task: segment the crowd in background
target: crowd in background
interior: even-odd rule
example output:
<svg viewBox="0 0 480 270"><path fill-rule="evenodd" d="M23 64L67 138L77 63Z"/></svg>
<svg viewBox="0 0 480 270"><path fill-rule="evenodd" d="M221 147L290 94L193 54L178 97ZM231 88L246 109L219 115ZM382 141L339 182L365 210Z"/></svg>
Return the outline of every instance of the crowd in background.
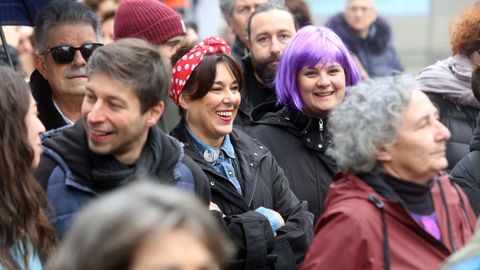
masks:
<svg viewBox="0 0 480 270"><path fill-rule="evenodd" d="M3 26L8 42L0 50L0 149L0 269L130 269L134 270L167 269L480 269L480 244L477 218L480 213L480 5L473 5L458 15L449 28L452 55L420 70L415 76L407 74L392 41L392 30L387 20L378 13L374 0L347 0L343 11L329 18L324 26L314 25L308 5L304 0L218 0L218 5L227 26L223 35L200 38L192 10L197 0L51 0L36 15L34 26ZM7 53L13 60L9 67Z"/></svg>

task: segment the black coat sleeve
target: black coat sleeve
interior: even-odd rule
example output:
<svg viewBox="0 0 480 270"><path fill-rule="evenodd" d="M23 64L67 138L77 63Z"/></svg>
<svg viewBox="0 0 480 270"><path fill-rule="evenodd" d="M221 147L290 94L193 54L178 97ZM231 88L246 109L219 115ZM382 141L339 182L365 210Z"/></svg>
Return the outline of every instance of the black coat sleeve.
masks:
<svg viewBox="0 0 480 270"><path fill-rule="evenodd" d="M270 168L273 186L274 206L274 210L278 212L284 219L285 225L277 231L275 250L280 254L288 254L285 249L290 248L294 256L295 261L297 268L303 261L307 250L313 238L313 214L307 211L307 206L300 201L289 187L288 181L282 170L277 163L271 154L266 157L265 166ZM290 259L286 256L279 256L279 263L288 265Z"/></svg>
<svg viewBox="0 0 480 270"><path fill-rule="evenodd" d="M475 151L470 153L457 163L454 168L450 172L452 180L461 187L466 194L474 211L477 216L480 214L480 151Z"/></svg>
<svg viewBox="0 0 480 270"><path fill-rule="evenodd" d="M229 262L228 269L234 270L239 269L245 270L256 269L268 269L277 262L278 256L272 253L275 246L274 236L269 221L262 215L252 210L236 215L224 216L221 212L215 211L211 211L225 230L235 244L237 251L236 259Z"/></svg>
<svg viewBox="0 0 480 270"><path fill-rule="evenodd" d="M208 179L204 172L202 170L189 156L185 155L182 161L191 171L195 180L195 193L201 201L202 201L207 205L210 203L211 199L211 195L209 183Z"/></svg>
<svg viewBox="0 0 480 270"><path fill-rule="evenodd" d="M35 177L41 186L45 191L47 190L48 182L50 176L53 170L57 165L52 159L45 155L42 155L40 161L39 165L37 168L35 172Z"/></svg>

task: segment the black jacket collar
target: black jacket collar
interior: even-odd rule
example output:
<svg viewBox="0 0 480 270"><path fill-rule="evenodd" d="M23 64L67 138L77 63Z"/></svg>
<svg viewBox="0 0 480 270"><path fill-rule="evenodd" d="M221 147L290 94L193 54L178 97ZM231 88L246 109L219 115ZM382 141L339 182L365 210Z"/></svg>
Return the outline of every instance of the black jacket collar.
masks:
<svg viewBox="0 0 480 270"><path fill-rule="evenodd" d="M171 134L185 145L185 153L191 157L202 169L215 184L210 186L212 190L222 193L226 199L238 207L247 211L254 195L255 187L257 183L257 175L262 159L266 157L268 153L267 148L263 146L241 131L234 129L230 135L231 142L234 147L236 156L235 161L236 170L241 174L236 176L242 186L243 194L243 198L239 193L234 190L233 186L227 185L228 179L214 170L203 158L198 152L193 142L191 141L184 121L183 121L172 130Z"/></svg>
<svg viewBox="0 0 480 270"><path fill-rule="evenodd" d="M52 95L52 91L49 84L47 80L46 81L37 69L32 74L30 80L30 86L32 90L32 94L37 103L39 118L45 126L46 130L50 130L62 127L68 124L61 115L55 106L53 102Z"/></svg>
<svg viewBox="0 0 480 270"><path fill-rule="evenodd" d="M128 166L124 165L119 162L111 155L99 155L92 153L89 149L85 131L83 121L79 121L71 128L67 128L48 138L43 141L44 146L56 152L65 161L69 168L75 176L75 181L87 186L96 191L100 191L109 190L125 182L123 178L118 178L119 181L108 183L101 183L96 181L92 174L93 169L100 168L104 174L110 168L112 172L112 176L119 172L114 169L127 169ZM180 160L183 150L178 142L161 131L158 127L155 126L150 129L146 145L137 163L133 166L135 175L140 174L145 175L159 179L164 183L169 183L173 181L175 177L173 172L176 165ZM147 146L153 153L147 158L155 160L150 160L150 169L147 171L139 167L139 161L146 165L147 161L142 161L145 155Z"/></svg>

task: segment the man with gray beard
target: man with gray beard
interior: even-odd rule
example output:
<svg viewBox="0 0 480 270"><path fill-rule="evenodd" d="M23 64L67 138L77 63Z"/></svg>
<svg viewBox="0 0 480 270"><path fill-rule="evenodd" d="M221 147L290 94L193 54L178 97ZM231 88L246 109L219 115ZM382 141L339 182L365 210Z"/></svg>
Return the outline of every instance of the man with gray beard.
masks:
<svg viewBox="0 0 480 270"><path fill-rule="evenodd" d="M247 28L248 38L248 44L251 54L241 60L244 68L244 72L245 86L241 93L242 100L235 121L235 126L247 132L255 119L261 118L265 113L277 110L275 105L276 101L275 89L273 83L278 65L284 49L288 42L292 39L296 32L296 26L294 17L284 5L276 2L259 5L250 17Z"/></svg>
<svg viewBox="0 0 480 270"><path fill-rule="evenodd" d="M33 95L37 103L39 116L47 131L67 125L73 125L81 116L80 111L85 92L85 87L87 80L86 66L88 59L95 49L102 46L99 17L84 4L75 1L61 0L55 0L38 13L36 20L34 34L37 51L35 58L36 69L32 74L30 80Z"/></svg>

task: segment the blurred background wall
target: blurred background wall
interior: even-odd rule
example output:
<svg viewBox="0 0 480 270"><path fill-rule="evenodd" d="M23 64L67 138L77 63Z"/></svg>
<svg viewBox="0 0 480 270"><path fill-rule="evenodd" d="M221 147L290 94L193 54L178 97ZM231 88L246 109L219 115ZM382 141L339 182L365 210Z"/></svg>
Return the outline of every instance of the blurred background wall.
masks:
<svg viewBox="0 0 480 270"><path fill-rule="evenodd" d="M462 12L465 8L474 4L476 0L377 0L375 1L379 14L382 16L391 24L393 33L394 44L408 73L415 74L422 68L438 60L443 59L451 55L449 40L449 26L452 20ZM311 12L315 25L323 25L326 20L333 15L343 10L345 4L345 0L306 0L310 7Z"/></svg>

